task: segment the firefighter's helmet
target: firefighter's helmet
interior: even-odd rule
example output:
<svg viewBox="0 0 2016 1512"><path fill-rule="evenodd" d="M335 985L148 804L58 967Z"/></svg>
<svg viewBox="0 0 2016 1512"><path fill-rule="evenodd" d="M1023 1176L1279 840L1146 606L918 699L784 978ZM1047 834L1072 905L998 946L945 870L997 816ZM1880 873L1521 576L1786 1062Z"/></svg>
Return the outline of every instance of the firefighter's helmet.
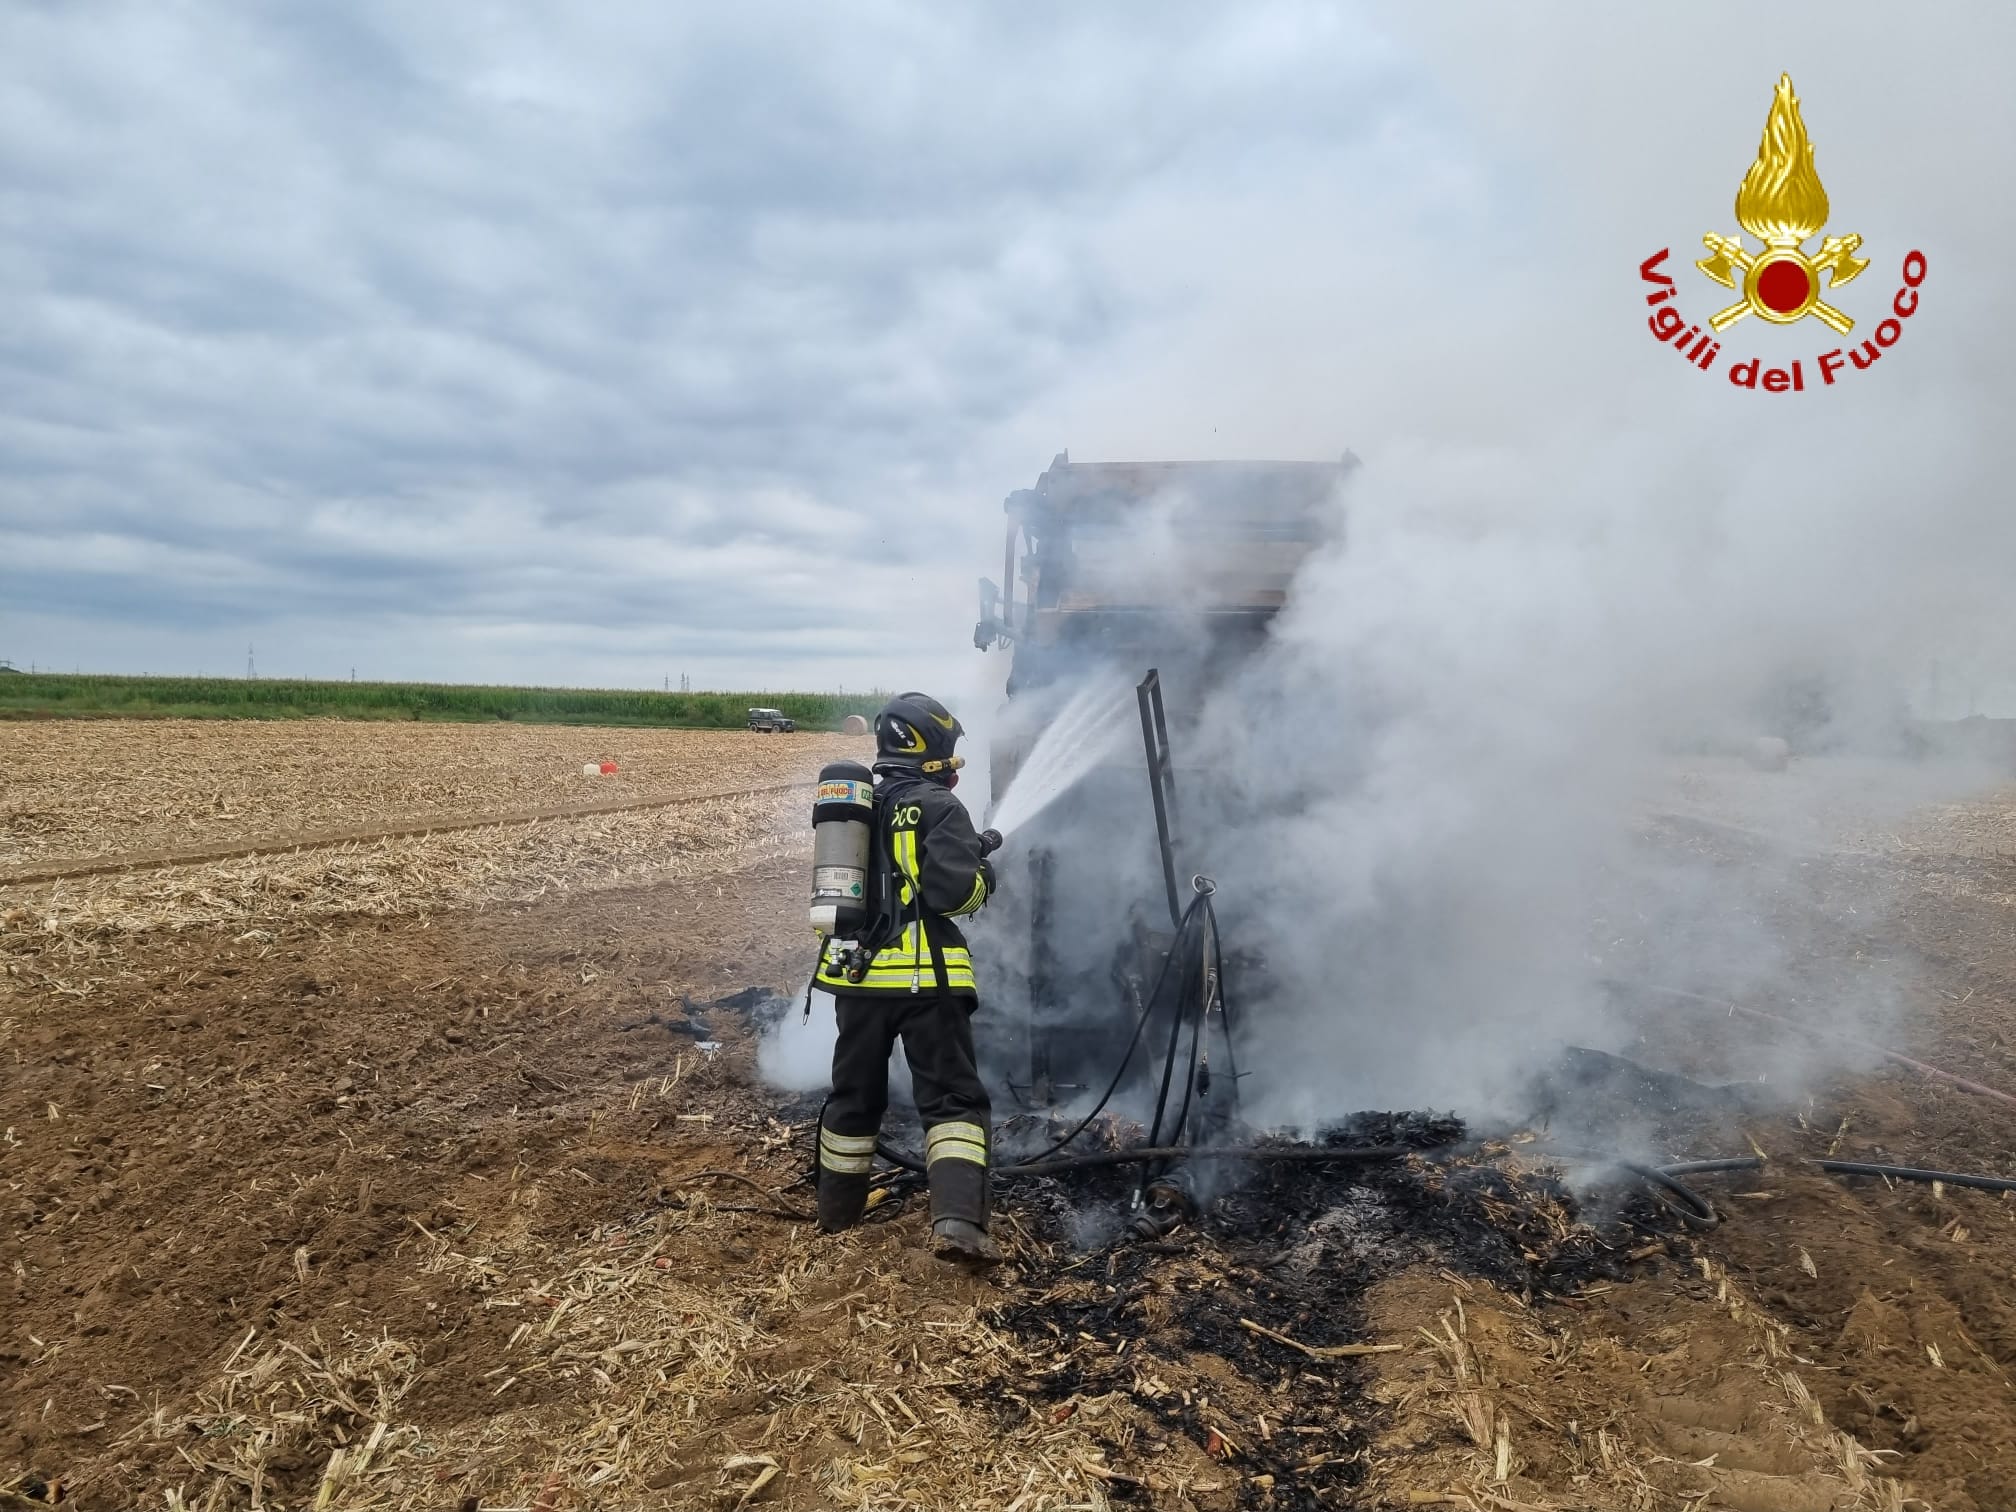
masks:
<svg viewBox="0 0 2016 1512"><path fill-rule="evenodd" d="M877 764L914 769L929 776L953 773L963 764L963 758L954 754L955 743L965 732L957 719L937 700L919 692L905 692L891 699L876 716Z"/></svg>

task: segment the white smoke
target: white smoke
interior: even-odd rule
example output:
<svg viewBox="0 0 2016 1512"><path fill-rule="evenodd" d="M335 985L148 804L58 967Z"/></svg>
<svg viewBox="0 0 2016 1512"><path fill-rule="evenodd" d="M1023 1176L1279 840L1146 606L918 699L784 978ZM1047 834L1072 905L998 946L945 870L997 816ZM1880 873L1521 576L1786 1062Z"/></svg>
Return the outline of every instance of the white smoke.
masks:
<svg viewBox="0 0 2016 1512"><path fill-rule="evenodd" d="M837 1030L833 997L827 991L812 991L809 1016L800 1006L791 1009L766 1028L758 1045L758 1071L766 1083L785 1091L806 1092L823 1089L829 1082ZM794 1002L803 1003L803 992Z"/></svg>
<svg viewBox="0 0 2016 1512"><path fill-rule="evenodd" d="M757 1070L765 1083L782 1091L805 1093L829 1088L838 1029L833 995L822 989L812 990L808 1015L802 986L792 1008L765 1026L757 1045ZM889 1068L889 1089L893 1103L908 1104L913 1096L909 1069L899 1044L892 1052Z"/></svg>
<svg viewBox="0 0 2016 1512"><path fill-rule="evenodd" d="M1620 1016L1603 984L1628 974L1706 992L1819 1006L1837 1027L1878 1038L1896 1028L1914 989L1887 925L1897 873L1830 862L1856 833L1984 781L1982 771L1901 759L1899 713L1954 714L1955 685L2016 691L2016 617L2005 605L2016 527L1995 442L2013 397L2002 350L2016 321L1995 254L2014 228L2006 197L1979 192L2007 163L2012 98L1995 76L2014 17L1983 11L1914 18L1922 46L1877 52L1804 16L1731 8L1675 31L1649 11L1390 6L1393 40L1433 75L1437 130L1405 117L1353 152L1284 154L1236 182L1187 160L1115 196L1099 241L1158 319L1014 422L1038 459L999 483L1023 487L1057 437L1083 459L1363 456L1344 541L1309 564L1267 650L1199 710L1175 699L1179 761L1220 772L1238 824L1213 829L1187 789L1181 864L1217 875L1229 944L1253 946L1274 971L1269 1000L1248 1005L1247 1113L1261 1122L1309 1122L1370 1106L1505 1107L1526 1075L1568 1041L1620 1049L1646 1022ZM1735 230L1729 211L1783 64L1792 66L1834 209L1829 231L1860 231L1872 266L1837 299L1868 330L1883 315L1909 249L1925 250L1930 275L1902 340L1870 371L1814 385L1815 355L1841 343L1816 325L1733 328L1716 372L1694 371L1648 333L1638 264L1664 246L1690 321L1728 301L1690 266L1703 230ZM1084 902L1123 893L1159 908L1146 797L1070 804L1074 858L1109 885L1079 885L1064 920L1083 992L1104 993L1114 934ZM1827 689L1827 714L1787 773L1751 772L1726 753L1778 729L1772 696L1796 677ZM1695 1049L1774 1085L1844 1063L1822 1050L1763 1060L1738 1024L1718 1021ZM1780 396L1732 387L1725 373L1743 355L1807 361L1808 391ZM1146 571L1167 580L1171 546L1160 516L1142 545ZM1017 962L1022 944L981 927L981 963ZM1933 664L1951 669L1942 703L1926 696ZM1739 25L1753 41L1733 64L1725 39ZM1012 896L989 915L1026 924ZM1099 1086L1101 1066L1064 1073Z"/></svg>
<svg viewBox="0 0 2016 1512"><path fill-rule="evenodd" d="M1645 1016L1620 1017L1604 983L1620 975L1813 1008L1840 1030L1891 1034L1914 989L1887 915L1898 902L1894 869L1833 865L1829 855L1923 803L1977 789L1989 773L1903 759L1900 724L1938 662L1988 686L2016 684L2016 625L2002 584L2016 529L1992 440L2011 387L1982 357L2012 327L2010 298L1974 247L2004 244L2011 213L1966 174L1919 171L2006 142L2007 107L1957 20L1946 41L1979 97L1935 69L1902 71L1822 47L1828 66L1793 63L1838 225L1867 235L1871 267L1838 301L1873 330L1917 246L1930 268L1918 313L1875 369L1793 396L1737 389L1725 377L1737 356L1789 363L1842 344L1822 328L1736 327L1714 374L1682 364L1647 331L1638 264L1664 245L1691 320L1728 301L1690 266L1702 230L1721 225L1756 145L1778 65L1699 67L1709 33L1669 54L1663 26L1611 12L1601 27L1662 86L1521 33L1527 14L1473 7L1446 30L1412 7L1394 14L1457 97L1477 86L1472 138L1398 143L1420 168L1402 189L1374 173L1278 198L1202 190L1190 215L1162 205L1152 223L1196 228L1153 260L1157 285L1185 310L1137 369L1087 378L1067 397L1078 456L1330 456L1350 445L1367 463L1349 490L1346 542L1310 563L1266 653L1217 694L1178 755L1224 776L1248 810L1244 825L1187 837L1187 861L1219 876L1229 937L1265 953L1278 981L1251 1013L1246 1112L1264 1122L1307 1122L1373 1105L1504 1109L1529 1074L1568 1041L1628 1049ZM1699 1058L1778 1086L1849 1060L1817 1047L1761 1058L1744 1026L1717 1022ZM1098 857L1149 845L1140 813L1089 816L1080 849ZM1804 735L1791 772L1753 773L1728 756L1755 735ZM1782 730L1773 697L1797 678L1827 690L1822 727ZM1687 138L1648 166L1643 133L1606 126L1643 118L1686 123ZM1713 846L1660 826L1693 792L1721 831Z"/></svg>

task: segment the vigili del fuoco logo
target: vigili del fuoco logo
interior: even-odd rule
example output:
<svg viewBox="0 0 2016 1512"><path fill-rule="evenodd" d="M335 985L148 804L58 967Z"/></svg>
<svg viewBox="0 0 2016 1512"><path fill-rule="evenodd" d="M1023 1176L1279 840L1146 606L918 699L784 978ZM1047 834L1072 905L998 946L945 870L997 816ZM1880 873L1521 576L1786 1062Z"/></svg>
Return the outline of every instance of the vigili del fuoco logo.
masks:
<svg viewBox="0 0 2016 1512"><path fill-rule="evenodd" d="M1659 287L1646 295L1651 333L1702 371L1713 371L1723 353L1722 334L1749 317L1770 326L1799 327L1811 316L1843 339L1856 332L1856 318L1832 302L1833 293L1854 281L1869 267L1871 259L1857 256L1864 239L1858 234L1825 236L1814 253L1804 248L1827 224L1829 204L1789 75L1781 75L1755 160L1742 180L1735 202L1736 222L1763 246L1753 252L1741 238L1710 231L1703 240L1710 255L1694 264L1702 275L1740 296L1701 323L1690 323L1679 307L1680 288L1662 268L1671 251L1665 247L1640 264L1641 279ZM1901 259L1901 283L1873 332L1814 355L1812 373L1820 386L1831 386L1849 373L1869 370L1899 339L1916 309L1927 266L1923 252L1913 249ZM1767 368L1764 355L1733 358L1724 368L1732 385L1776 393L1805 391L1809 372L1801 358Z"/></svg>

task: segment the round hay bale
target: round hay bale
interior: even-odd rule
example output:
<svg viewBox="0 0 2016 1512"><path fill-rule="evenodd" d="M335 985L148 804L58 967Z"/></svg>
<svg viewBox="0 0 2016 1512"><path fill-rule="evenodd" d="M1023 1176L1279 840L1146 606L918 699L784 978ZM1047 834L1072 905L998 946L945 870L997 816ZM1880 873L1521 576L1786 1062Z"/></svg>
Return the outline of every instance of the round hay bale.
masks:
<svg viewBox="0 0 2016 1512"><path fill-rule="evenodd" d="M869 722L864 716L857 714L846 715L843 725L843 732L850 735L866 735L869 731Z"/></svg>
<svg viewBox="0 0 2016 1512"><path fill-rule="evenodd" d="M1759 737L1750 744L1747 756L1750 766L1761 771L1783 771L1787 769L1790 751L1788 742L1778 737Z"/></svg>

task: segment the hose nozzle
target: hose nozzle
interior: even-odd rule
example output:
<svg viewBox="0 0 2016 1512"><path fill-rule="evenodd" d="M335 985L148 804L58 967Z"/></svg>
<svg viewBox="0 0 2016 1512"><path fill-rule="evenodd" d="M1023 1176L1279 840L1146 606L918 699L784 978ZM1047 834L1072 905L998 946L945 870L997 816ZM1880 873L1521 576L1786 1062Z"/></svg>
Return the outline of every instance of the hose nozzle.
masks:
<svg viewBox="0 0 2016 1512"><path fill-rule="evenodd" d="M999 830L990 828L981 832L978 836L980 850L983 857L990 855L1001 848L1005 839Z"/></svg>

